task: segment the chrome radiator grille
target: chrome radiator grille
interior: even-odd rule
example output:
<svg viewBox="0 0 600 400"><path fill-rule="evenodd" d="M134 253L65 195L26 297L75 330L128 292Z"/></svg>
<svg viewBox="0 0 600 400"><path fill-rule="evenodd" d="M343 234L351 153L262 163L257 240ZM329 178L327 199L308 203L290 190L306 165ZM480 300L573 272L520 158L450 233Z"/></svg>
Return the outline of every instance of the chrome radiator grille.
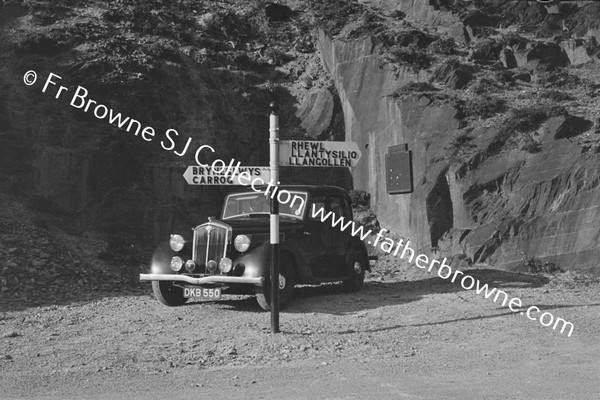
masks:
<svg viewBox="0 0 600 400"><path fill-rule="evenodd" d="M226 256L227 248L231 242L232 230L231 226L223 223L213 221L199 226L194 229L193 258L200 268L200 272L208 274L215 274L220 273L219 269L214 267L216 265L208 262L212 260L218 265L220 259Z"/></svg>

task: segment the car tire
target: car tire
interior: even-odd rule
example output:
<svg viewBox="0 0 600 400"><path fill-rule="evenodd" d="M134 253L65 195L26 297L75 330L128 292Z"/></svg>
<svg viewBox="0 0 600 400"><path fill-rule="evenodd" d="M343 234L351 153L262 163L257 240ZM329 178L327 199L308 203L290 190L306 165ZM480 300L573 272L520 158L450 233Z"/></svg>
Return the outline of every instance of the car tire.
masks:
<svg viewBox="0 0 600 400"><path fill-rule="evenodd" d="M159 302L164 305L169 306L179 306L184 304L188 299L183 296L183 292L182 288L173 285L173 283L168 281L152 281L152 286L154 295Z"/></svg>
<svg viewBox="0 0 600 400"><path fill-rule="evenodd" d="M293 296L295 282L294 275L294 262L287 256L282 256L280 259L280 272L279 270L280 280L279 308L284 309L290 302ZM268 274L265 278L265 285L256 288L256 298L258 303L263 310L270 311L271 309L270 292L270 275Z"/></svg>
<svg viewBox="0 0 600 400"><path fill-rule="evenodd" d="M348 279L343 281L343 289L346 291L353 292L358 291L363 288L364 283L365 273L367 265L365 263L365 258L356 254L355 254L350 258L350 262L348 263L348 267L351 271L352 277Z"/></svg>

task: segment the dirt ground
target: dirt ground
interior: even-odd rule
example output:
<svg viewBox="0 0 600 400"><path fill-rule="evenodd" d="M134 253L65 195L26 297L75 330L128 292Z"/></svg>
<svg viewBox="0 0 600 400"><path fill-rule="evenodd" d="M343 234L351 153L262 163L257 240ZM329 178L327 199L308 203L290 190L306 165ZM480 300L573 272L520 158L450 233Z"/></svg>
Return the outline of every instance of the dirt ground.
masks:
<svg viewBox="0 0 600 400"><path fill-rule="evenodd" d="M281 334L270 334L270 314L261 311L253 297L231 296L212 302L194 301L180 308L165 308L152 298L149 284L121 294L90 293L86 301L65 301L60 304L40 306L12 305L0 315L0 383L2 399L250 398L333 399L399 398L418 399L600 399L600 345L597 334L600 321L600 293L597 280L580 279L577 274L529 275L482 269L471 271L474 276L521 298L526 306L534 305L576 325L571 338L545 327L455 284L403 267L394 273L372 274L361 292L346 294L336 285L296 288L296 299L281 315Z"/></svg>

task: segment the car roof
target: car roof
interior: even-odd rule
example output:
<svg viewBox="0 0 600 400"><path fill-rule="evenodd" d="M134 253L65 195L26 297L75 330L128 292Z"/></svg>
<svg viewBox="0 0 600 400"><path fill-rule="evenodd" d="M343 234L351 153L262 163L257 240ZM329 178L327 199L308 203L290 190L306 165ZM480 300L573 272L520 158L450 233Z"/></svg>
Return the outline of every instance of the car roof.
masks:
<svg viewBox="0 0 600 400"><path fill-rule="evenodd" d="M311 194L329 193L333 192L342 193L347 193L346 189L337 186L329 185L278 185L278 190L299 191L305 191ZM232 193L256 192L255 190L248 186L247 188L231 192ZM266 185L262 185L260 186L254 186L260 191L264 191L269 187Z"/></svg>

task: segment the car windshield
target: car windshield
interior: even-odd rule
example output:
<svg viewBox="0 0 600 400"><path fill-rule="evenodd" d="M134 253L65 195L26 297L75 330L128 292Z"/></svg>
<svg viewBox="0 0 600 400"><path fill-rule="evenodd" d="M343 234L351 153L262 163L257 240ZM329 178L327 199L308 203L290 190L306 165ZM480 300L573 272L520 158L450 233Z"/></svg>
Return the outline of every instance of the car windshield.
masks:
<svg viewBox="0 0 600 400"><path fill-rule="evenodd" d="M235 193L227 196L224 205L222 218L227 219L243 217L248 218L261 215L268 216L270 213L270 198L262 192L246 192L244 193ZM289 193L289 197L283 195L283 191L280 197L279 214L283 216L287 216L298 219L302 219L307 197L307 193L303 192L289 191L284 192ZM282 202L288 198L288 202Z"/></svg>

